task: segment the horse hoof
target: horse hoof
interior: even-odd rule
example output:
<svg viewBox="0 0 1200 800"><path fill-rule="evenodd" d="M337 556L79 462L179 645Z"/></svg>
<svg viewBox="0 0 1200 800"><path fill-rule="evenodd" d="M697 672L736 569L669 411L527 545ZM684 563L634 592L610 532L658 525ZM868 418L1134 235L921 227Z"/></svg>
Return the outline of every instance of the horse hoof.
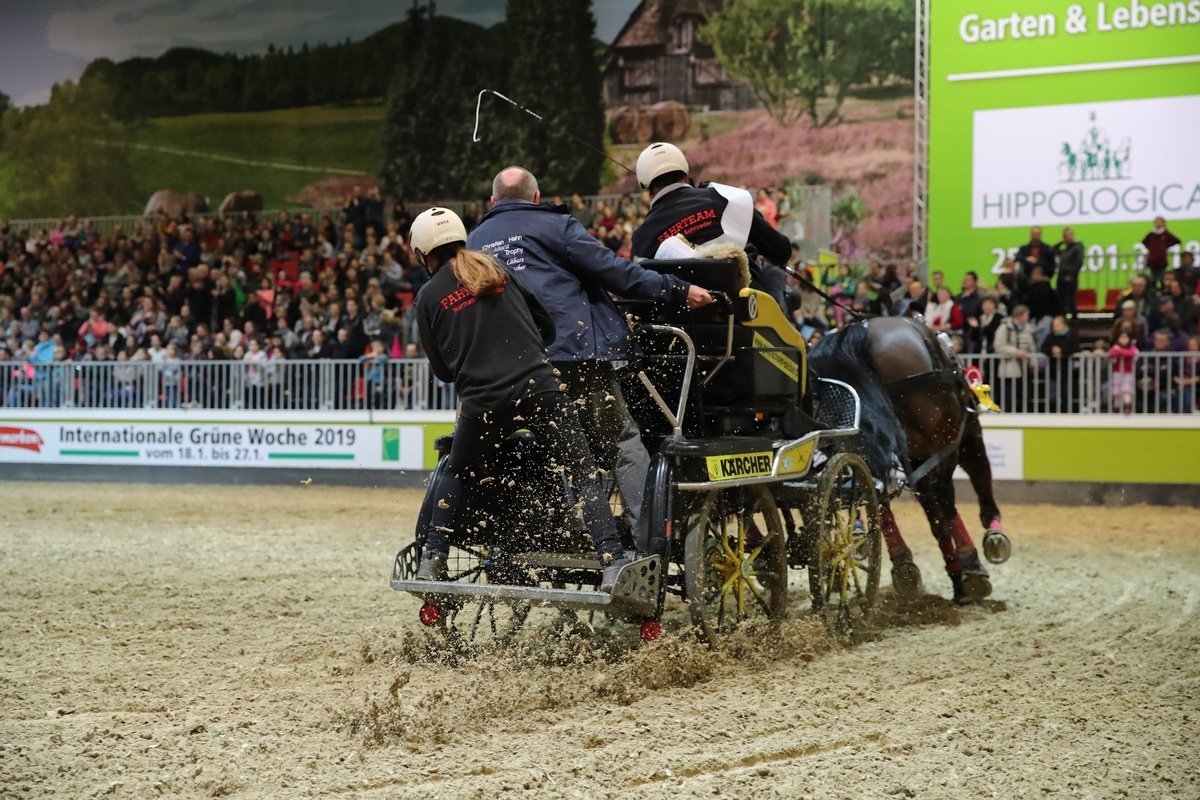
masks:
<svg viewBox="0 0 1200 800"><path fill-rule="evenodd" d="M892 571L892 582L897 595L903 598L913 598L919 596L923 591L922 579L919 567L911 561L894 565Z"/></svg>
<svg viewBox="0 0 1200 800"><path fill-rule="evenodd" d="M962 591L964 596L970 600L976 600L985 598L991 595L992 591L992 587L989 576L984 572L964 572L962 575Z"/></svg>
<svg viewBox="0 0 1200 800"><path fill-rule="evenodd" d="M1010 558L1012 549L1011 541L1002 531L990 530L985 534L982 545L985 557L990 564L1002 564Z"/></svg>

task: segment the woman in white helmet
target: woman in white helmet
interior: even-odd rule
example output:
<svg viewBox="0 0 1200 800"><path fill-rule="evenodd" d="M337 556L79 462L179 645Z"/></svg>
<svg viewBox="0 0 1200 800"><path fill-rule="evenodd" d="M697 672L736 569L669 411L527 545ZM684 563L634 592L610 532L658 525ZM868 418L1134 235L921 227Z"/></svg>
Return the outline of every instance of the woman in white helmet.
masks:
<svg viewBox="0 0 1200 800"><path fill-rule="evenodd" d="M461 219L447 208L431 208L413 220L410 247L431 276L414 300L421 343L435 376L455 385L462 405L450 454L426 498L432 509L417 580L443 579L455 511L463 496L462 478L487 450L492 450L508 435L524 427L533 432L548 470L564 469L583 504L583 514L605 569L600 587L611 588L621 568L633 559L626 556L574 407L548 362L545 345L555 337L552 320L535 297L491 255L466 248L467 233Z"/></svg>

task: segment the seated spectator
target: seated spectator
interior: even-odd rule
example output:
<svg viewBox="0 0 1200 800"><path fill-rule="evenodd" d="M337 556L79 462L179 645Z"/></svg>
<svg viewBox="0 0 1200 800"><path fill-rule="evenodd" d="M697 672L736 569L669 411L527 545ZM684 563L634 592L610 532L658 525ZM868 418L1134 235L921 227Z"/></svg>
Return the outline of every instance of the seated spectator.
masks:
<svg viewBox="0 0 1200 800"><path fill-rule="evenodd" d="M1060 315L1053 318L1050 329L1041 346L1041 353L1046 356L1047 374L1047 397L1048 411L1078 411L1077 401L1072 383L1073 374L1071 366L1071 357L1080 352L1080 344L1077 333L1071 326L1065 316Z"/></svg>
<svg viewBox="0 0 1200 800"><path fill-rule="evenodd" d="M878 294L872 291L868 282L862 281L857 284L851 305L852 309L860 314L867 314L877 316L882 315L884 307L879 298Z"/></svg>
<svg viewBox="0 0 1200 800"><path fill-rule="evenodd" d="M893 316L901 316L914 317L923 313L927 304L927 292L920 280L913 278L907 283L907 295L893 306Z"/></svg>
<svg viewBox="0 0 1200 800"><path fill-rule="evenodd" d="M1130 280L1128 289L1122 295L1118 304L1118 311L1114 313L1114 320L1119 316L1127 301L1133 301L1136 315L1147 320L1153 309L1152 303L1155 295L1151 290L1147 279L1145 275L1138 274L1133 276Z"/></svg>
<svg viewBox="0 0 1200 800"><path fill-rule="evenodd" d="M1121 331L1127 331L1135 343L1142 342L1148 328L1148 324L1144 317L1140 317L1137 313L1137 305L1131 298L1122 302L1119 308L1110 331L1109 340L1115 342L1118 335Z"/></svg>
<svg viewBox="0 0 1200 800"><path fill-rule="evenodd" d="M953 300L950 289L944 285L938 288L935 301L926 305L924 312L924 320L926 325L937 332L960 332L963 327L962 313Z"/></svg>
<svg viewBox="0 0 1200 800"><path fill-rule="evenodd" d="M770 193L767 189L761 188L757 190L754 206L755 210L759 212L773 228L778 228L778 208Z"/></svg>
<svg viewBox="0 0 1200 800"><path fill-rule="evenodd" d="M968 320L972 318L978 319L982 310L983 294L978 287L978 275L973 271L969 271L963 275L962 288L959 294L954 297L954 301L961 312L963 319L964 327L969 324Z"/></svg>
<svg viewBox="0 0 1200 800"><path fill-rule="evenodd" d="M1052 318L1063 311L1058 297L1050 283L1049 276L1039 265L1031 270L1030 279L1025 291L1023 304L1029 308L1032 321L1042 337L1049 328Z"/></svg>
<svg viewBox="0 0 1200 800"><path fill-rule="evenodd" d="M1200 337L1191 335L1186 342L1179 374L1173 376L1174 385L1171 400L1171 409L1173 413L1193 413L1197 410L1196 399L1197 386L1200 382Z"/></svg>
<svg viewBox="0 0 1200 800"><path fill-rule="evenodd" d="M1189 334L1182 329L1181 319L1179 315L1175 313L1169 313L1163 318L1164 328L1169 334L1169 349L1173 352L1183 352L1186 348Z"/></svg>
<svg viewBox="0 0 1200 800"><path fill-rule="evenodd" d="M981 303L981 311L978 317L967 318L964 333L964 337L968 353L977 353L986 354L994 352L994 339L996 331L1005 318L1004 312L999 309L996 299L990 295L984 297Z"/></svg>
<svg viewBox="0 0 1200 800"><path fill-rule="evenodd" d="M1196 332L1198 321L1196 307L1196 301L1194 297L1186 293L1185 287L1178 279L1171 282L1166 296L1171 298L1175 312L1179 315L1181 328L1188 332Z"/></svg>
<svg viewBox="0 0 1200 800"><path fill-rule="evenodd" d="M1196 295L1200 286L1200 276L1195 266L1195 254L1189 250L1182 250L1179 257L1179 265L1174 272L1176 280L1182 287L1183 294L1189 297Z"/></svg>
<svg viewBox="0 0 1200 800"><path fill-rule="evenodd" d="M1169 331L1164 330L1154 331L1152 350L1148 353L1143 353L1137 363L1137 389L1136 406L1138 411L1151 411L1162 413L1169 411L1172 391L1176 388L1172 378L1182 374L1182 360L1171 356Z"/></svg>
<svg viewBox="0 0 1200 800"><path fill-rule="evenodd" d="M1016 287L1015 262L1011 259L1006 259L997 278L993 291L999 306L1007 316L1017 304L1016 293Z"/></svg>

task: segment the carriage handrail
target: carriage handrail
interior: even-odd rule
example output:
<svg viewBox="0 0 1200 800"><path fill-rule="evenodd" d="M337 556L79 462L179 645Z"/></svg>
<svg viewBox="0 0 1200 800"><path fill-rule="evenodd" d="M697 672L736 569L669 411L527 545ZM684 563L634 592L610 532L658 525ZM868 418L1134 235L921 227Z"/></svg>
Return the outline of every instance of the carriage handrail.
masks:
<svg viewBox="0 0 1200 800"><path fill-rule="evenodd" d="M687 401L697 356L694 341L682 328L663 325L646 325L645 329L657 333L669 333L683 340L688 351L687 361L681 387L677 411L673 414L660 394L646 375L644 370L639 370L638 377L673 427L674 439L683 440L683 421L687 406Z"/></svg>
<svg viewBox="0 0 1200 800"><path fill-rule="evenodd" d="M727 335L725 352L718 362L703 380L702 384L705 388L732 357L734 339L735 317L734 313L729 313L727 317ZM716 291L710 291L710 295L718 302L722 303L726 307L727 311L732 312L732 303L729 297L724 292Z"/></svg>

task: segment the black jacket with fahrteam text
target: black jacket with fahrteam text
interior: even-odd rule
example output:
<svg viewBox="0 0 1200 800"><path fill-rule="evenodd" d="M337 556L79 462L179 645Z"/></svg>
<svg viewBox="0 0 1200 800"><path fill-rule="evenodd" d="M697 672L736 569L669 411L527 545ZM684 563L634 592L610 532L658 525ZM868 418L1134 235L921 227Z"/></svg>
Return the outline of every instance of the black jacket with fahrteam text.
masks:
<svg viewBox="0 0 1200 800"><path fill-rule="evenodd" d="M507 281L495 291L478 297L472 296L458 281L447 264L438 270L418 293L415 302L421 343L434 374L440 379L454 384L465 413L476 414L504 407L529 394L560 390L560 383L548 361L545 346L554 339L553 323L542 305L512 273L505 269Z"/></svg>
<svg viewBox="0 0 1200 800"><path fill-rule="evenodd" d="M765 259L779 265L786 264L791 256L791 241L770 225L762 215L754 209L752 196L746 190L715 183L706 183L695 187L680 182L664 188L654 197L649 213L632 236L632 253L637 258L659 258L659 248L672 237L682 235L693 247L719 240L744 248L751 246Z"/></svg>

